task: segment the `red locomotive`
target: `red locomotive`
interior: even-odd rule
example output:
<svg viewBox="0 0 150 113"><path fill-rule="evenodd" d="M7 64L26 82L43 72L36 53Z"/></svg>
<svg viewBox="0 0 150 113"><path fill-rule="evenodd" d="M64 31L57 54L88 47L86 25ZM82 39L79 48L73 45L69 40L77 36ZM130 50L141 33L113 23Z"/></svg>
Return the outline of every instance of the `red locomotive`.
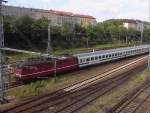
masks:
<svg viewBox="0 0 150 113"><path fill-rule="evenodd" d="M78 68L78 63L77 58L73 57L65 57L55 58L43 57L39 57L41 58L36 58L28 59L27 61L23 61L23 62L17 64L16 68L14 69L15 77L16 77L22 80L30 80L36 78L45 77L45 76L54 74L54 70L55 71L58 73L66 72L67 71L74 70Z"/></svg>

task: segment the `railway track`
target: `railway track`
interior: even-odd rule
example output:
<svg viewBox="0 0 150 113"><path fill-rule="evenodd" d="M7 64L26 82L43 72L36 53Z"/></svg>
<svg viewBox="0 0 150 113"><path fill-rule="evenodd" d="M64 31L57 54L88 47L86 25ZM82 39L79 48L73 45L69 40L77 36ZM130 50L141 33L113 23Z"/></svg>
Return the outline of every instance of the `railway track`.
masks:
<svg viewBox="0 0 150 113"><path fill-rule="evenodd" d="M8 89L12 89L16 87L23 86L25 84L21 82L13 81L15 82L11 82L9 85Z"/></svg>
<svg viewBox="0 0 150 113"><path fill-rule="evenodd" d="M147 99L150 98L150 85L149 81L147 81L140 86L135 89L121 100L113 107L109 110L108 109L108 113L136 113L140 107L144 104Z"/></svg>
<svg viewBox="0 0 150 113"><path fill-rule="evenodd" d="M111 73L118 73L121 69L125 69L126 72L131 66L135 68L137 67L132 65L134 64L134 65L142 62L142 68L145 61L147 57L144 57L140 59L113 70L109 71L110 72L103 73L103 76L99 76L93 77L94 78L82 82L63 89L57 91L53 93L41 96L38 97L30 100L28 100L10 108L0 111L2 113L35 113L40 112L46 109L49 109L52 113L57 112L55 113L64 111L64 113L71 113L77 111L92 101L108 92L114 88L121 84L130 78L132 76L128 76L129 72L134 72L132 69L123 76L119 76L121 73L116 76L112 77L114 78L109 78ZM71 108L71 109L73 111L67 110ZM82 101L85 99L86 99L86 101ZM134 70L137 71L137 70L138 69ZM64 103L65 101L65 105Z"/></svg>
<svg viewBox="0 0 150 113"><path fill-rule="evenodd" d="M54 113L74 113L80 111L80 109L84 108L87 105L99 98L109 92L125 82L130 78L132 77L127 75L132 71L127 72L129 73L124 74L124 76L120 76L116 79L115 80L111 79L110 78L110 83L108 80L107 82L103 87L103 85L101 86L97 85L97 87L88 92L88 90L83 96L83 94L75 96L76 97L72 99L72 102L68 102L68 103L69 104L65 105L63 104L60 108L60 106L59 104L59 108L55 108L55 109ZM131 73L134 74L134 72ZM134 71L136 71L135 69ZM64 103L66 104L66 102ZM51 112L53 113L53 111Z"/></svg>

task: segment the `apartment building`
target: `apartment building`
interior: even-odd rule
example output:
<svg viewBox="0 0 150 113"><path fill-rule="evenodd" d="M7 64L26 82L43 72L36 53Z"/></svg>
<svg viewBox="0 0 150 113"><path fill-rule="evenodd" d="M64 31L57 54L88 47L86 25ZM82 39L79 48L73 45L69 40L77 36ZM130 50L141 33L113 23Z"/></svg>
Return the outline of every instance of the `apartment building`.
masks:
<svg viewBox="0 0 150 113"><path fill-rule="evenodd" d="M128 28L127 29L131 28L135 29L139 31L141 31L145 29L150 29L150 23L148 22L143 21L139 20L126 19L122 19L122 20L124 27Z"/></svg>
<svg viewBox="0 0 150 113"><path fill-rule="evenodd" d="M76 24L80 25L84 27L85 27L89 25L93 25L92 26L96 25L97 21L95 20L97 19L92 16L87 15L75 14L71 12L58 11L54 10L47 10L39 9L27 8L21 7L7 6L3 6L2 11L3 11L3 15L6 15L11 16L17 18L21 17L25 15L27 15L35 19L39 19L43 17L48 18L51 22L52 25L57 26L61 26L66 23L71 25L74 26Z"/></svg>

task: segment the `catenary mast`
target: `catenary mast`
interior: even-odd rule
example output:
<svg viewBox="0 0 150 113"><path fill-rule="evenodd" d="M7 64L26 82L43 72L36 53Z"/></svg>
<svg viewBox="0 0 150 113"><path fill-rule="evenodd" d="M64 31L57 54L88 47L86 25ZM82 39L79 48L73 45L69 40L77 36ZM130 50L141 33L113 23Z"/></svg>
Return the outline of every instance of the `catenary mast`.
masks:
<svg viewBox="0 0 150 113"><path fill-rule="evenodd" d="M2 50L0 50L0 100L2 104L4 102L5 94L5 87L4 89L5 85L4 81L3 66L3 62L4 64L3 57L4 59ZM0 48L3 48L4 46L4 39L3 24L3 20L2 9L2 5L3 1L4 3L8 2L4 0L0 0Z"/></svg>

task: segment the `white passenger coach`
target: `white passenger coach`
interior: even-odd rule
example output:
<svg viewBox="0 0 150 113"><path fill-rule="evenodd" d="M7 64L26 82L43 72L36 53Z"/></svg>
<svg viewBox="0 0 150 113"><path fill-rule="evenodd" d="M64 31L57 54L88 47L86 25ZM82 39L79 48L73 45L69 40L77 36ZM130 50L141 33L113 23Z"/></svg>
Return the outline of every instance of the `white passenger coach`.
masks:
<svg viewBox="0 0 150 113"><path fill-rule="evenodd" d="M137 55L148 53L150 48L150 45L139 45L141 46L128 47L116 49L104 50L99 51L95 51L88 53L84 53L73 55L76 56L78 59L79 67L84 67L92 65L94 65L110 61L113 61L114 60L123 58Z"/></svg>

